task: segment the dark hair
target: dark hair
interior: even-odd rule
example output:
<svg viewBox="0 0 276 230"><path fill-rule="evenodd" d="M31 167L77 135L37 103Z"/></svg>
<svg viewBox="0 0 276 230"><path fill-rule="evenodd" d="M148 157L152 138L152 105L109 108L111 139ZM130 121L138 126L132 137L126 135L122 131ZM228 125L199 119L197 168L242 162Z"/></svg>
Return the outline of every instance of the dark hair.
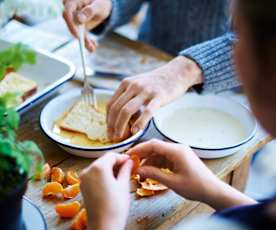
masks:
<svg viewBox="0 0 276 230"><path fill-rule="evenodd" d="M246 21L246 23L249 27L250 35L252 39L255 48L255 52L259 60L263 64L266 62L266 64L270 64L276 60L272 60L275 52L276 44L276 0L237 0L237 4L239 11L242 16Z"/></svg>

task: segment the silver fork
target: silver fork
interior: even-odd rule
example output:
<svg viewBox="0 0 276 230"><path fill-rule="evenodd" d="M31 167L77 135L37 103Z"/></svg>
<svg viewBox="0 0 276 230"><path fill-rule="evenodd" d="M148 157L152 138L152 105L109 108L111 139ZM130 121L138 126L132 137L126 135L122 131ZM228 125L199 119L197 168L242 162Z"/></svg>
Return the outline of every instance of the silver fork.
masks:
<svg viewBox="0 0 276 230"><path fill-rule="evenodd" d="M83 102L94 106L97 110L97 102L93 87L90 85L88 77L86 70L86 64L85 47L85 43L84 39L85 35L85 27L84 25L80 25L79 28L79 42L81 58L83 74L84 76L84 82L83 87L81 93L81 97Z"/></svg>

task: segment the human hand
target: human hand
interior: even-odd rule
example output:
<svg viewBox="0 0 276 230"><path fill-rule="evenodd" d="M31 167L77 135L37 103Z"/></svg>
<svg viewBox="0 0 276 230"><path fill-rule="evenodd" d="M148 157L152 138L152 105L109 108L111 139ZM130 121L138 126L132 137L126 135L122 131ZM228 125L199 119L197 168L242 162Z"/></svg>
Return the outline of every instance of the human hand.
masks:
<svg viewBox="0 0 276 230"><path fill-rule="evenodd" d="M77 38L79 37L78 32L78 25L85 24L87 30L91 30L100 24L108 17L110 13L112 8L112 4L111 0L63 0L64 8L63 16L65 20L69 30L72 34L74 36ZM95 50L96 44L93 40L86 36L85 41L86 48L91 52Z"/></svg>
<svg viewBox="0 0 276 230"><path fill-rule="evenodd" d="M125 224L127 219L130 202L130 178L133 162L129 160L129 156L115 153L108 153L94 162L82 172L80 177L81 181L81 189L84 200L84 204L86 208L88 216L88 229L95 229L99 230L104 229L106 230L111 229L124 229Z"/></svg>
<svg viewBox="0 0 276 230"><path fill-rule="evenodd" d="M116 142L124 139L124 135L129 127L131 125L131 133L135 133L144 128L150 120L157 109L164 105L165 105L179 97L187 91L191 86L202 82L200 69L193 61L184 57L177 57L166 65L153 71L124 79L110 101L107 108L107 115L108 133L109 139ZM130 120L134 120L133 124L130 125Z"/></svg>
<svg viewBox="0 0 276 230"><path fill-rule="evenodd" d="M193 151L190 147L184 145L169 143L157 140L151 140L151 141L144 143L138 145L128 151L129 155L135 154L142 159L144 159L144 163L138 170L138 174L143 178L151 178L159 181L163 184L172 189L177 193L182 196L189 199L204 202L216 209L221 209L231 207L235 205L251 204L256 202L220 180L212 173ZM173 174L169 174L162 171L161 168L170 168L173 172Z"/></svg>

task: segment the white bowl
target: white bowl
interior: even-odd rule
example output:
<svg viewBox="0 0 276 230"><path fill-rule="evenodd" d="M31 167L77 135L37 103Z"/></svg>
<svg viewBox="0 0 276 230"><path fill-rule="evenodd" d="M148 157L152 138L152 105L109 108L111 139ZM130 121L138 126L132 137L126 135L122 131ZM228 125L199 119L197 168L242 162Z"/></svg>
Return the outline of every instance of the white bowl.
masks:
<svg viewBox="0 0 276 230"><path fill-rule="evenodd" d="M243 126L246 134L244 139L234 144L226 146L221 145L213 148L201 146L191 146L200 158L218 158L233 154L240 150L241 148L255 136L257 123L255 119L252 115L250 111L245 107L239 103L231 99L226 98L222 96L212 95L200 95L193 93L189 93L172 103L162 108L154 115L153 122L155 127L159 132L162 136L171 141L177 143L181 142L171 135L169 131L164 129L162 124L168 115L172 114L176 111L181 108L187 108L191 107L195 108L206 108L215 109L229 114L238 120ZM184 144L191 145L188 143L181 143Z"/></svg>
<svg viewBox="0 0 276 230"><path fill-rule="evenodd" d="M83 157L90 158L96 158L101 156L108 151L112 151L121 152L126 150L130 147L144 135L148 129L149 125L144 129L140 131L134 135L127 139L121 142L114 144L105 146L95 147L97 146L85 147L76 145L66 142L64 139L53 132L53 128L55 121L63 115L80 97L81 93L79 89L77 89L61 95L55 98L48 103L43 109L40 116L40 123L41 127L44 132L49 138L55 142L62 148L71 154ZM102 102L106 102L110 99L114 92L108 90L104 90L96 89L95 92L97 96L97 100Z"/></svg>

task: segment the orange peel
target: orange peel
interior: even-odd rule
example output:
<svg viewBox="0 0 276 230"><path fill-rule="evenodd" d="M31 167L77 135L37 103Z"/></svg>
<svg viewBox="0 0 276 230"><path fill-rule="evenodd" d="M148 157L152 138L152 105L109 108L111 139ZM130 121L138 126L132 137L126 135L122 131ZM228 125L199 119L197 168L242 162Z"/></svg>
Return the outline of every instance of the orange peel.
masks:
<svg viewBox="0 0 276 230"><path fill-rule="evenodd" d="M157 191L163 191L168 189L168 187L155 180L148 178L145 181L141 182L140 183L142 188L146 190Z"/></svg>
<svg viewBox="0 0 276 230"><path fill-rule="evenodd" d="M156 193L155 192L151 190L147 190L142 188L138 188L136 191L136 195L139 197L147 197L152 196Z"/></svg>

